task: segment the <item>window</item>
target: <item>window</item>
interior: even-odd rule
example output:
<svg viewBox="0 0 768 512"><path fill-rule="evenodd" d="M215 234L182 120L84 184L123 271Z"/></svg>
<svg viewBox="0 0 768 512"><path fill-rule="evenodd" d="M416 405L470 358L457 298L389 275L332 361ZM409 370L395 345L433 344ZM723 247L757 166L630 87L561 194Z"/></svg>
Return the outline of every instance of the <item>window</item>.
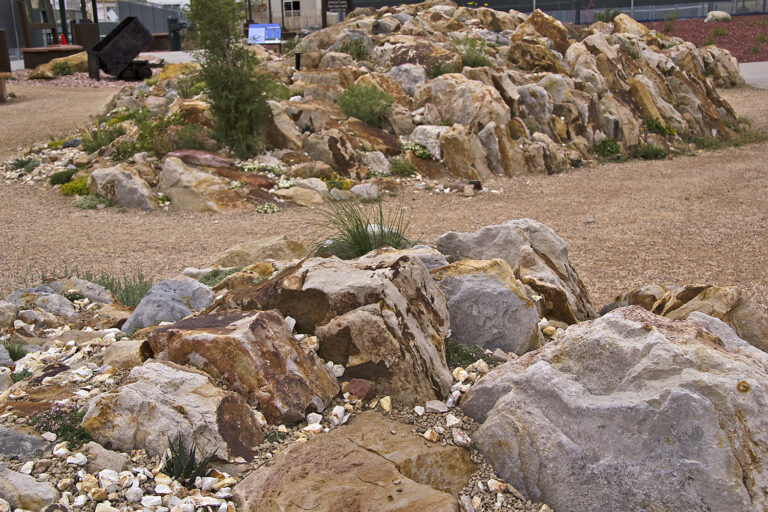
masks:
<svg viewBox="0 0 768 512"><path fill-rule="evenodd" d="M286 17L296 17L300 16L300 0L293 0L291 1L284 1L284 11Z"/></svg>

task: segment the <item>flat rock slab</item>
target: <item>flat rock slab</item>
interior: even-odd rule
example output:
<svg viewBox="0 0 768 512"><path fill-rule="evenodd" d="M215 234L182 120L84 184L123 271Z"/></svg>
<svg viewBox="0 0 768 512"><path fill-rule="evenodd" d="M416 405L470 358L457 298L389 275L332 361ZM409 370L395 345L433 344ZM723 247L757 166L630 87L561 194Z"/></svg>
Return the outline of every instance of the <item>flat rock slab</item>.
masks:
<svg viewBox="0 0 768 512"><path fill-rule="evenodd" d="M322 434L306 443L297 443L278 454L270 465L257 469L234 488L234 499L238 510L245 512L282 512L288 510L310 510L317 512L357 511L362 512L459 512L460 508L454 496L407 477L406 472L425 479L441 480L430 473L429 465L436 462L460 465L440 456L430 458L428 442L415 436L405 427L407 433L396 430L394 435L389 430L394 423L373 412L357 417L349 427L343 427L326 434ZM472 461L463 468L470 473L457 472L465 484L471 474ZM461 487L457 481L443 481L450 489ZM431 445L436 452L446 447Z"/></svg>
<svg viewBox="0 0 768 512"><path fill-rule="evenodd" d="M30 459L41 455L45 450L49 443L41 438L38 434L19 427L0 425L0 454L7 458L17 458L21 460Z"/></svg>

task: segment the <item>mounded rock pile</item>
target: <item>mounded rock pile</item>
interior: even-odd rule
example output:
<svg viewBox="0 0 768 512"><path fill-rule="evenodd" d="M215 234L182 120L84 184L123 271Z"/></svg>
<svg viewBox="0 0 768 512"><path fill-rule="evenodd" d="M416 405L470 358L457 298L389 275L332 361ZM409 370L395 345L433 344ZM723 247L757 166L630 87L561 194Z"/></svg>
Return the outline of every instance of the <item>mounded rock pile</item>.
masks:
<svg viewBox="0 0 768 512"><path fill-rule="evenodd" d="M211 288L201 282L211 269L186 268L183 276L159 282L132 311L118 310L116 294L77 278L53 279L13 293L0 311L0 510L99 511L167 510L172 512L293 510L415 510L526 512L665 509L760 510L768 506L763 460L767 455L765 315L737 289L717 286L647 287L623 293L597 317L562 240L550 228L530 219L521 219L467 233L447 232L436 247L381 248L355 259L305 258L306 248L284 237L244 242L215 258L249 265L228 275ZM169 441L179 439L213 457L214 471L184 487L163 460ZM64 429L46 418L63 413L74 422ZM473 347L482 358L461 355Z"/></svg>

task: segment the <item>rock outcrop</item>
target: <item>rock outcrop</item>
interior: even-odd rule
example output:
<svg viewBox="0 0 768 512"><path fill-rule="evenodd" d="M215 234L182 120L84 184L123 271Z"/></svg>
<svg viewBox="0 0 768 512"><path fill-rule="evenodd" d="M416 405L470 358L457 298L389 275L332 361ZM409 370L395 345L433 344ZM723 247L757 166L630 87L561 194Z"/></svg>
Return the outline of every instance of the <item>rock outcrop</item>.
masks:
<svg viewBox="0 0 768 512"><path fill-rule="evenodd" d="M766 468L761 462L768 454L766 439L768 420L763 412L768 396L768 356L745 343L728 344L692 322L669 320L633 306L613 311L599 319L571 326L562 337L487 374L467 395L461 406L467 414L484 423L472 438L500 475L531 499L544 501L555 510L580 512L616 508L627 510L653 509L686 510L760 510L768 506Z"/></svg>

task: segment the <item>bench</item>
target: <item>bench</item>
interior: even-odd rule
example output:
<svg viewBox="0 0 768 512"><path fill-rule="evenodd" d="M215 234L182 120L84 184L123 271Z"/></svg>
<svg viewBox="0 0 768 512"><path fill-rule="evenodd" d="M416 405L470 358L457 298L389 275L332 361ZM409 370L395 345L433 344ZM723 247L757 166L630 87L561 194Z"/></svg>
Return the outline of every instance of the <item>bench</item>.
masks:
<svg viewBox="0 0 768 512"><path fill-rule="evenodd" d="M47 63L56 58L67 57L79 53L83 51L83 47L79 45L51 45L51 46L32 48L22 48L20 49L23 54L24 66L27 69L34 69L39 65Z"/></svg>

